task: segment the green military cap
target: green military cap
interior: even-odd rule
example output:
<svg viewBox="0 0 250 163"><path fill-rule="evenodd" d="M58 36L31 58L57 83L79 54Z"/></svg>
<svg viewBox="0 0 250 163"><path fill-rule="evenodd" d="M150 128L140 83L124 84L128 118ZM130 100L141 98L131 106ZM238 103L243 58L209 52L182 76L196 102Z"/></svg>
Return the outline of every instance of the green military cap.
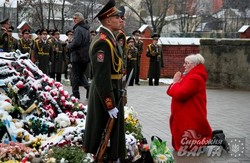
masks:
<svg viewBox="0 0 250 163"><path fill-rule="evenodd" d="M137 29L138 30L133 31L132 34L133 35L137 34L135 33L141 34L141 31Z"/></svg>
<svg viewBox="0 0 250 163"><path fill-rule="evenodd" d="M94 18L94 19L97 18L100 20L102 20L108 17L109 17L113 16L118 15L122 12L118 10L115 6L115 0L109 0L107 3L101 10Z"/></svg>
<svg viewBox="0 0 250 163"><path fill-rule="evenodd" d="M67 37L70 33L72 36L73 32L72 30L68 30L69 31L65 31L67 32L65 33Z"/></svg>
<svg viewBox="0 0 250 163"><path fill-rule="evenodd" d="M121 6L117 9L122 12L120 14L121 19L124 19L122 20L126 19L125 14L125 7L123 6Z"/></svg>
<svg viewBox="0 0 250 163"><path fill-rule="evenodd" d="M0 24L4 24L9 21L9 18L6 18L2 20L1 19Z"/></svg>
<svg viewBox="0 0 250 163"><path fill-rule="evenodd" d="M155 33L150 37L154 39L159 39L160 35L160 34Z"/></svg>

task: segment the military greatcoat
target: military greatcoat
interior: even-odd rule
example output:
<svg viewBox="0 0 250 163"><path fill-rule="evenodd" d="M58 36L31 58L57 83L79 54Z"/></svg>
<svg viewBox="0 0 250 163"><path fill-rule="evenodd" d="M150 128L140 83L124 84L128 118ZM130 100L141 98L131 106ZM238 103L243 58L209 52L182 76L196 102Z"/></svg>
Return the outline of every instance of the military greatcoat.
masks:
<svg viewBox="0 0 250 163"><path fill-rule="evenodd" d="M8 36L7 32L6 32L2 30L0 30L0 51L8 52L8 45L9 47L8 43L9 44L8 40Z"/></svg>
<svg viewBox="0 0 250 163"><path fill-rule="evenodd" d="M163 56L162 47L159 45L149 44L147 47L147 51L146 56L150 58L149 65L148 74L148 78L160 78L160 70L163 66Z"/></svg>
<svg viewBox="0 0 250 163"><path fill-rule="evenodd" d="M96 154L98 148L101 141L102 135L107 123L109 117L108 111L115 107L119 110L117 119L115 119L115 123L110 139L110 149L108 155L112 158L125 158L125 149L126 151L125 142L124 115L124 111L122 99L122 57L117 47L117 44L114 35L108 31L105 27L101 27L99 33L94 39L91 44L89 53L90 55L91 66L93 74L93 78L90 89L90 97L88 103L88 108L84 140L84 147L86 152Z"/></svg>
<svg viewBox="0 0 250 163"><path fill-rule="evenodd" d="M51 57L53 53L52 43L47 40L45 41L41 40L37 40L35 41L34 52L35 60L38 65L39 69L43 71L42 72L48 75L50 75L49 74L51 70Z"/></svg>
<svg viewBox="0 0 250 163"><path fill-rule="evenodd" d="M30 53L34 43L34 40L30 39L26 39L28 40L21 38L19 41L18 45L18 49L22 52L20 53Z"/></svg>
<svg viewBox="0 0 250 163"><path fill-rule="evenodd" d="M65 64L66 57L65 46L63 46L63 42L59 40L57 40L53 38L52 40L51 38L53 50L53 53L51 57L51 61L52 63L51 68L51 72L56 73L63 73L64 68Z"/></svg>

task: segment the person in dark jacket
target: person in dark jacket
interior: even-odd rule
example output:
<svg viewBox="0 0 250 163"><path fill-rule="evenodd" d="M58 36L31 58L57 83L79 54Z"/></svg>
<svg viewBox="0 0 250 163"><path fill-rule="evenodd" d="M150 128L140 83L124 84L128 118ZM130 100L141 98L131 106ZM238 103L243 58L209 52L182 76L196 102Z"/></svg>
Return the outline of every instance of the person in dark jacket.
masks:
<svg viewBox="0 0 250 163"><path fill-rule="evenodd" d="M89 58L88 51L91 40L89 29L90 27L89 25L85 23L83 15L79 12L76 12L73 16L73 20L75 24L73 28L73 38L72 42L67 45L71 53L70 56L70 61L72 65L71 76L72 91L73 95L74 96L79 99L80 99L80 97L79 86L83 86L87 91L86 92L86 98L88 98L89 86L89 84L85 75L85 72L89 62Z"/></svg>
<svg viewBox="0 0 250 163"><path fill-rule="evenodd" d="M118 49L114 32L122 28L122 20L119 14L120 12L115 6L115 0L110 0L95 17L98 17L102 25L99 32L92 42L90 48L90 57L93 74L93 78L90 90L90 97L88 103L88 108L84 138L84 148L86 153L96 154L102 140L102 134L109 119L115 118L115 120L110 137L110 142L106 150L107 160L102 161L116 162L119 158L120 162L124 162L126 153L126 151L124 121L124 110L122 98L122 76L123 72L122 68L123 60L121 52Z"/></svg>

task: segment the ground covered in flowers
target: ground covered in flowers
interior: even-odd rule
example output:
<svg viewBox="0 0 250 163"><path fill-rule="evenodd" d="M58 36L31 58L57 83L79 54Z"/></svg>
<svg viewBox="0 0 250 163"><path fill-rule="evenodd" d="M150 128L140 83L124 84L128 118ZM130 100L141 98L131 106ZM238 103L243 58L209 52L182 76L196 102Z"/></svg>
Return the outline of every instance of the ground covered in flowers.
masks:
<svg viewBox="0 0 250 163"><path fill-rule="evenodd" d="M17 52L15 53L1 53L0 62L0 162L10 162L15 160L17 162L67 162L90 162L94 160L92 155L83 153L81 147L84 134L87 106L85 106L75 97L70 97L69 93L64 90L63 86L60 82L56 82L41 72L35 64L34 65L27 55ZM141 132L141 126L138 119L137 114L133 107L126 106L125 110L127 158L128 162L134 162L138 160L142 157L140 151L145 151L149 150L148 144L143 140L143 136Z"/></svg>

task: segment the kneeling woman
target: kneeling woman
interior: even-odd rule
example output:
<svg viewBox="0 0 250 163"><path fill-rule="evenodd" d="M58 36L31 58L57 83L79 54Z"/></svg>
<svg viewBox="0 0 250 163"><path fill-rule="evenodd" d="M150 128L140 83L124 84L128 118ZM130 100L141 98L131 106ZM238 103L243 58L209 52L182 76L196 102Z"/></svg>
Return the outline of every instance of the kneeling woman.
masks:
<svg viewBox="0 0 250 163"><path fill-rule="evenodd" d="M209 123L207 119L207 111L206 107L207 103L206 90L206 82L208 77L204 63L204 58L199 54L191 54L185 58L184 66L185 70L183 74L180 72L176 72L173 79L173 83L169 86L166 93L172 97L171 107L170 126L172 137L172 144L173 148L177 151L188 150L193 150L202 146L206 145L212 136L212 130Z"/></svg>

